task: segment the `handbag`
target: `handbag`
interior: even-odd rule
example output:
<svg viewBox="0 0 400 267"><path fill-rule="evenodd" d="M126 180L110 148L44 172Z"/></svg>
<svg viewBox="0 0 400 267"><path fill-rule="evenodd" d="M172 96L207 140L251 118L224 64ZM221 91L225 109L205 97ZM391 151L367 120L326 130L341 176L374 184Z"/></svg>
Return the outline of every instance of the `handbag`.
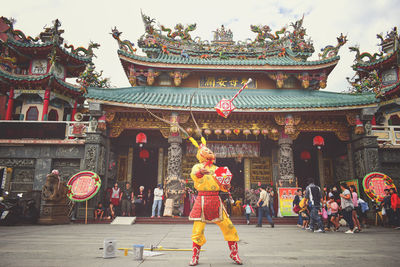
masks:
<svg viewBox="0 0 400 267"><path fill-rule="evenodd" d="M327 212L325 208L322 208L322 218L325 220L329 219L328 218L328 216Z"/></svg>
<svg viewBox="0 0 400 267"><path fill-rule="evenodd" d="M386 210L383 206L381 213L383 214L381 215L386 215Z"/></svg>
<svg viewBox="0 0 400 267"><path fill-rule="evenodd" d="M143 202L143 200L141 199L135 199L134 204L142 204Z"/></svg>
<svg viewBox="0 0 400 267"><path fill-rule="evenodd" d="M301 209L299 205L295 205L293 208L293 212L297 214L298 214Z"/></svg>

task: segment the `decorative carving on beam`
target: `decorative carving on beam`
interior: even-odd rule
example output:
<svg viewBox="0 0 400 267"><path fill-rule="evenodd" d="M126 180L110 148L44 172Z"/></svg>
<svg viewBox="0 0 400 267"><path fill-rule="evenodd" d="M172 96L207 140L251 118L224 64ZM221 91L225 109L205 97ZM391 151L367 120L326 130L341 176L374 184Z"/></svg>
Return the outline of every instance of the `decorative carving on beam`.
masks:
<svg viewBox="0 0 400 267"><path fill-rule="evenodd" d="M346 141L350 140L349 129L345 122L337 120L330 118L320 118L316 119L315 117L311 117L307 118L303 118L303 121L297 126L297 130L301 132L334 132L338 138L342 141Z"/></svg>
<svg viewBox="0 0 400 267"><path fill-rule="evenodd" d="M185 79L189 74L189 72L174 71L176 72L171 72L169 73L170 77L174 79L174 82L175 86L180 86L183 79Z"/></svg>
<svg viewBox="0 0 400 267"><path fill-rule="evenodd" d="M300 115L282 114L278 114L280 115L275 115L274 118L276 123L281 126L284 126L284 133L287 135L295 135L296 133L296 126L300 123L301 119Z"/></svg>
<svg viewBox="0 0 400 267"><path fill-rule="evenodd" d="M273 80L277 82L276 83L277 88L283 88L284 82L288 77L287 75L282 73L283 72L279 72L272 74L268 74L268 77Z"/></svg>
<svg viewBox="0 0 400 267"><path fill-rule="evenodd" d="M106 122L110 123L111 122L114 120L116 113L114 112L106 112Z"/></svg>
<svg viewBox="0 0 400 267"><path fill-rule="evenodd" d="M356 119L357 113L353 112L350 112L346 113L346 119L349 125L351 126L355 126L356 124Z"/></svg>

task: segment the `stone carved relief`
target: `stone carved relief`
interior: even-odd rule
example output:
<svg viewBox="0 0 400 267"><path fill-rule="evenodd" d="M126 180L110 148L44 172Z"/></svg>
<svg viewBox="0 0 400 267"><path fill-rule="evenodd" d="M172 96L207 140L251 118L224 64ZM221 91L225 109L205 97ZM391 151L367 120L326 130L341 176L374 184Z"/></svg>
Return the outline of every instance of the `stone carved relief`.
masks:
<svg viewBox="0 0 400 267"><path fill-rule="evenodd" d="M96 164L97 146L95 145L91 145L87 147L85 154L85 169L92 171L96 171Z"/></svg>
<svg viewBox="0 0 400 267"><path fill-rule="evenodd" d="M58 146L55 153L57 157L64 157L69 156L74 157L78 157L80 151L78 147L74 146Z"/></svg>
<svg viewBox="0 0 400 267"><path fill-rule="evenodd" d="M52 163L52 169L56 169L58 170L60 174L61 180L66 182L76 173L80 171L80 159L54 159Z"/></svg>
<svg viewBox="0 0 400 267"><path fill-rule="evenodd" d="M293 140L285 138L287 139L280 139L279 142L279 186L291 186L295 186L294 171L293 153L292 146L292 141Z"/></svg>
<svg viewBox="0 0 400 267"><path fill-rule="evenodd" d="M347 180L350 175L350 169L349 162L347 157L339 157L334 160L334 170L336 179L339 181Z"/></svg>
<svg viewBox="0 0 400 267"><path fill-rule="evenodd" d="M13 166L24 167L34 167L35 163L35 160L33 159L0 159L0 166L15 167Z"/></svg>
<svg viewBox="0 0 400 267"><path fill-rule="evenodd" d="M362 150L361 150L354 153L354 160L356 177L359 178L364 177L366 173L366 170L364 165L365 159L364 154Z"/></svg>
<svg viewBox="0 0 400 267"><path fill-rule="evenodd" d="M102 175L105 174L105 161L106 163L105 154L105 148L103 147L100 148L100 153L98 161L98 174Z"/></svg>
<svg viewBox="0 0 400 267"><path fill-rule="evenodd" d="M87 143L101 143L102 139L102 136L99 134L87 134L85 141Z"/></svg>
<svg viewBox="0 0 400 267"><path fill-rule="evenodd" d="M167 198L172 198L174 203L173 208L173 215L179 215L179 208L180 204L179 203L183 193L184 193L183 182L181 178L182 166L182 149L180 143L181 139L179 137L170 137L170 146L168 149L168 158L167 173L167 177L165 186L166 188ZM177 141L179 142L172 142Z"/></svg>
<svg viewBox="0 0 400 267"><path fill-rule="evenodd" d="M35 170L33 169L27 169L15 168L13 171L13 178L11 182L14 183L21 183L19 182L26 183L33 183L34 179L34 174Z"/></svg>
<svg viewBox="0 0 400 267"><path fill-rule="evenodd" d="M169 148L168 149L168 162L167 173L168 177L171 176L175 176L180 177L181 175L182 152L182 149L179 143L171 143Z"/></svg>

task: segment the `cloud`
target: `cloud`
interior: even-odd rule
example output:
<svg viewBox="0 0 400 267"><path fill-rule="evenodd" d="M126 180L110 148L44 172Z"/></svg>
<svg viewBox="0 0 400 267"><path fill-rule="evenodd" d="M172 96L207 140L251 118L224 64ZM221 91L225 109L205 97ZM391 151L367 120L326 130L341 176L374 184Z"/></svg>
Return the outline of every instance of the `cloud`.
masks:
<svg viewBox="0 0 400 267"><path fill-rule="evenodd" d="M268 24L274 32L283 26L295 21L305 14L304 25L307 31L308 36L312 38L316 51L311 59L317 59L318 51L327 45L336 45L336 39L341 33L348 34L349 41L340 51L341 60L329 77L326 90L339 92L345 90L348 86L345 77L354 75L351 67L354 57L347 47L359 43L362 51L378 52L376 33L389 31L394 26L400 26L400 6L396 0L365 1L359 0L314 1L310 0L267 1L251 0L244 1L234 0L206 0L194 2L190 1L176 0L165 1L161 0L143 1L139 2L130 0L118 1L99 0L95 1L60 0L34 1L20 0L10 2L2 6L1 15L18 19L15 27L22 30L28 35L34 36L40 33L44 25L50 25L52 20L59 18L65 31L63 37L71 44L78 46L86 46L91 40L101 44L101 48L95 52L98 58L94 59L98 70L104 70L105 77L111 77L112 84L117 87L130 86L117 56L117 44L110 34L112 27L116 26L123 33L121 37L136 43L137 39L144 33L144 28L140 13L140 9L158 22L170 27L178 23L197 23L197 28L192 36L199 36L203 39L212 39L212 31L223 24L230 27L236 40L254 39L255 35L250 29L250 24Z"/></svg>

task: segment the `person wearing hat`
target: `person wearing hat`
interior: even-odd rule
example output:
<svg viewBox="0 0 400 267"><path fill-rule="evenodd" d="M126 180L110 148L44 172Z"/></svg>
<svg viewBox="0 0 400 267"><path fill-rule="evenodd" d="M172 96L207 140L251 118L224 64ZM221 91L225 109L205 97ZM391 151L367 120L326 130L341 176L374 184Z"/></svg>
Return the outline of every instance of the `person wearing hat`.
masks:
<svg viewBox="0 0 400 267"><path fill-rule="evenodd" d="M151 218L154 218L155 216L155 211L157 208L157 214L159 219L160 217L161 210L162 204L162 200L163 192L162 185L160 184L158 184L156 188L154 190L154 198L152 208L152 214Z"/></svg>

